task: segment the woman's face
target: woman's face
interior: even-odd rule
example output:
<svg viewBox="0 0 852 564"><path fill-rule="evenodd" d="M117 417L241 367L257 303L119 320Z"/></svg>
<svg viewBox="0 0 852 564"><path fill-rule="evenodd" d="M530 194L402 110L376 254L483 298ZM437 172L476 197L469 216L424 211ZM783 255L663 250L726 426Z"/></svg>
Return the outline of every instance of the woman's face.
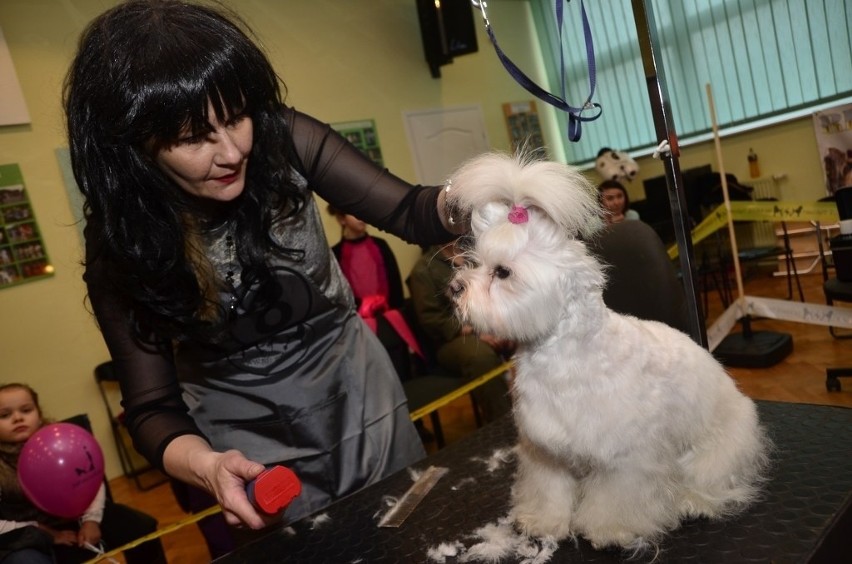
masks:
<svg viewBox="0 0 852 564"><path fill-rule="evenodd" d="M613 214L622 214L624 210L625 200L624 193L619 188L606 188L602 190L602 202L604 207Z"/></svg>
<svg viewBox="0 0 852 564"><path fill-rule="evenodd" d="M9 443L20 443L26 441L41 425L41 414L32 396L28 390L21 388L8 388L0 392L0 442Z"/></svg>
<svg viewBox="0 0 852 564"><path fill-rule="evenodd" d="M154 157L156 165L181 188L190 194L202 198L225 202L230 201L239 196L244 188L247 164L253 141L253 126L251 118L245 115L232 116L222 123L218 121L211 105L210 110L212 132L195 136L188 132L174 144L158 151Z"/></svg>

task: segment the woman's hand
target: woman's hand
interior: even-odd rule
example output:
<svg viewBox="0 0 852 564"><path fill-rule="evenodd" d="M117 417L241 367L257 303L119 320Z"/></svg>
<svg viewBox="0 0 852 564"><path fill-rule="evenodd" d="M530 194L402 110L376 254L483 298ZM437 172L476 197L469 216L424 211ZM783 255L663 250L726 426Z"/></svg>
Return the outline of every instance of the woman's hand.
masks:
<svg viewBox="0 0 852 564"><path fill-rule="evenodd" d="M267 515L258 511L250 502L245 491L247 483L258 476L265 468L262 464L248 460L238 450L230 450L223 453L216 452L200 437L193 435L185 435L175 438L166 448L163 459L166 470L169 475L205 490L215 497L221 506L226 520L230 525L261 529L280 520L281 514Z"/></svg>
<svg viewBox="0 0 852 564"><path fill-rule="evenodd" d="M248 499L245 489L247 484L264 470L264 466L246 459L239 451L230 450L223 453L216 453L216 458L212 466L212 476L209 481L210 485L209 491L216 497L222 507L225 518L229 524L237 526L244 525L254 529L259 529L279 521L282 514L268 515L257 510Z"/></svg>
<svg viewBox="0 0 852 564"><path fill-rule="evenodd" d="M76 541L79 546L85 546L87 543L93 546L97 546L100 543L102 535L100 527L98 523L93 521L84 521L81 525L77 535Z"/></svg>

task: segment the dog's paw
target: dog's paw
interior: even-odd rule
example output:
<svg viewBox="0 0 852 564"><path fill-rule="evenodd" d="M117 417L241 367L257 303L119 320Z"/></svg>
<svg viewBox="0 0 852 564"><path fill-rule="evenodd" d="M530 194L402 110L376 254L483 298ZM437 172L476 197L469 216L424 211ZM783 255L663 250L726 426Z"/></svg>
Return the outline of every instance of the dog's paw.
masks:
<svg viewBox="0 0 852 564"><path fill-rule="evenodd" d="M574 536L573 532L570 525L570 519L566 517L553 517L549 518L538 512L515 512L512 516L517 529L525 535L532 537L541 537L552 536L557 541L565 539Z"/></svg>
<svg viewBox="0 0 852 564"><path fill-rule="evenodd" d="M581 535L590 542L595 550L601 550L615 548L630 550L647 545L646 540L632 532L625 530L608 530L606 531L586 531Z"/></svg>
<svg viewBox="0 0 852 564"><path fill-rule="evenodd" d="M718 502L714 503L713 500L708 500L701 496L685 494L678 504L679 514L683 519L707 518L716 518L724 515L724 511L720 511L720 504Z"/></svg>

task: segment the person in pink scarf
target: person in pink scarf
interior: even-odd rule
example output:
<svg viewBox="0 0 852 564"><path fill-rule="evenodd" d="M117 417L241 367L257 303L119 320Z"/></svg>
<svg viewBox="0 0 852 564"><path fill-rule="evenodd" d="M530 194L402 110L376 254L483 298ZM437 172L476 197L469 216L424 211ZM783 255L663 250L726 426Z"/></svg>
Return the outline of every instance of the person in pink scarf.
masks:
<svg viewBox="0 0 852 564"><path fill-rule="evenodd" d="M392 251L386 241L367 233L367 224L360 219L329 206L328 211L336 218L342 229L341 240L331 248L344 274L352 288L358 308L363 305L365 298L371 300L373 296L379 296L384 298L389 309L400 309L404 301L400 272Z"/></svg>
<svg viewBox="0 0 852 564"><path fill-rule="evenodd" d="M394 255L386 241L367 233L367 224L353 215L347 214L328 205L328 212L336 218L341 227L341 240L331 248L354 293L359 314L382 342L402 382L413 378L410 352L422 355L419 343L399 310L404 302L400 271ZM422 440L429 443L434 437L423 425L421 420L414 423Z"/></svg>

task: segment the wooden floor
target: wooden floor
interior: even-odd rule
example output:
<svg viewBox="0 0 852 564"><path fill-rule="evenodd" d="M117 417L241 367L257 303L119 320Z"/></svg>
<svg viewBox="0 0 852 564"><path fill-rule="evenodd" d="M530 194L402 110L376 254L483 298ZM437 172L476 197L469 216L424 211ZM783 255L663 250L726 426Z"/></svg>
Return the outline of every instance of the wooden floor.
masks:
<svg viewBox="0 0 852 564"><path fill-rule="evenodd" d="M833 366L852 366L852 340L837 340L832 338L827 328L822 326L767 320L757 320L752 329L784 332L793 335L794 352L780 363L772 367L763 369L728 369L743 392L756 399L844 406L852 408L852 379L841 379L842 392L827 392L825 384L825 368ZM147 512L158 519L161 528L186 517L175 502L168 485L162 485L147 492L139 492L131 481L122 477L111 481L113 492L117 500ZM209 554L196 525L189 525L162 537L170 564L193 564L209 561ZM445 437L449 444L476 430L469 401L464 397L448 405L440 411ZM786 297L786 279L765 273L756 276L746 282L745 295L778 298ZM806 301L820 304L824 303L821 275L809 274L801 276ZM715 320L723 310L714 292L710 297L708 320ZM434 452L434 444L429 444L426 449Z"/></svg>

